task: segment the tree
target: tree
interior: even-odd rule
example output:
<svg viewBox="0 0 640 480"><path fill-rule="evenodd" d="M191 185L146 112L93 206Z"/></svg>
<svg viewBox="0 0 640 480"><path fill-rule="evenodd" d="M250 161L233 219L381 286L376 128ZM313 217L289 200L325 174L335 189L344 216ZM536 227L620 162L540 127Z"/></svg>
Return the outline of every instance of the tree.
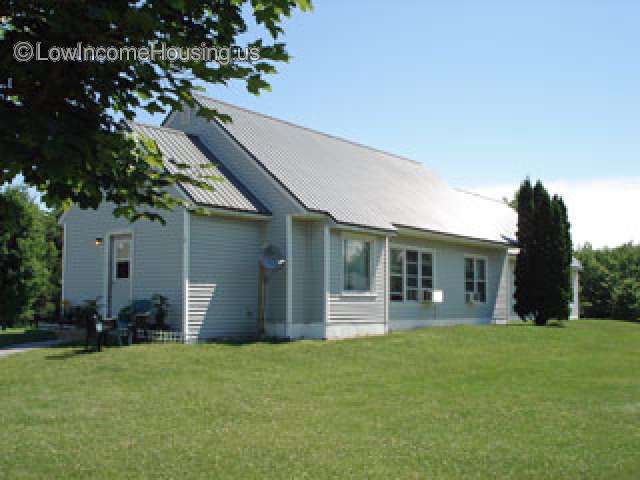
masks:
<svg viewBox="0 0 640 480"><path fill-rule="evenodd" d="M551 200L552 223L551 224L551 236L552 248L549 254L549 273L550 277L547 283L556 286L551 294L553 303L551 312L551 316L560 319L568 319L570 312L569 303L571 299L571 278L572 244L570 232L570 224L568 220L566 207L561 197L555 194Z"/></svg>
<svg viewBox="0 0 640 480"><path fill-rule="evenodd" d="M532 255L533 235L534 230L533 221L533 189L530 181L527 177L522 183L516 197L518 217L517 240L520 250L516 259L515 280L515 304L514 308L516 312L523 320L527 318L534 309L532 274L534 263Z"/></svg>
<svg viewBox="0 0 640 480"><path fill-rule="evenodd" d="M7 187L0 195L0 323L3 328L13 325L16 320L32 317L37 313L43 313L49 306L50 299L57 293L56 284L51 282L53 274L52 260L58 258L57 248L48 238L47 213L43 212L29 195L24 187Z"/></svg>
<svg viewBox="0 0 640 480"><path fill-rule="evenodd" d="M244 82L249 92L257 94L270 88L264 76L276 73L275 64L289 60L285 44L278 41L283 33L283 22L297 7L303 11L311 8L310 0L176 0L152 1L95 0L88 2L57 2L49 0L9 1L0 13L0 117L1 185L22 174L25 182L45 193L43 200L51 206L74 202L83 208L97 208L104 199L118 205L113 214L134 220L142 217L163 220L153 209L171 208L182 202L169 194L166 188L177 180L208 188L205 178L191 178L178 168L169 173L163 166L160 153L154 143L130 134L127 121L134 118L137 108L153 114L195 105L193 94L197 81L224 85L233 80ZM83 47L113 47L113 52L122 51L121 58L99 61L16 61L15 52L28 59L29 48L34 52L38 42L41 57L53 49ZM182 52L202 46L211 47L216 61L204 62L192 54L169 58L157 54L163 48ZM229 117L209 108L199 108L198 115L228 121ZM155 49L143 62L131 51L142 48ZM248 22L257 24L250 37ZM246 59L251 51L258 60ZM66 55L77 54L68 49ZM235 52L238 58L229 58Z"/></svg>
<svg viewBox="0 0 640 480"><path fill-rule="evenodd" d="M636 310L636 295L639 290L636 286L640 285L640 246L629 243L613 248L594 249L591 245L587 243L575 252L576 257L582 262L583 270L580 275L581 293L581 307L585 316L595 318L614 318L632 320L637 319Z"/></svg>
<svg viewBox="0 0 640 480"><path fill-rule="evenodd" d="M517 258L516 271L515 310L522 319L533 318L536 325L546 325L550 318L567 319L569 314L571 247L570 226L565 205L559 196L550 197L542 182L538 181L533 188L528 178L521 185L516 197L518 208L518 229L517 238L520 251Z"/></svg>
<svg viewBox="0 0 640 480"><path fill-rule="evenodd" d="M628 278L623 280L616 287L614 291L613 298L612 313L614 318L618 319L634 321L640 319L640 282L635 279Z"/></svg>

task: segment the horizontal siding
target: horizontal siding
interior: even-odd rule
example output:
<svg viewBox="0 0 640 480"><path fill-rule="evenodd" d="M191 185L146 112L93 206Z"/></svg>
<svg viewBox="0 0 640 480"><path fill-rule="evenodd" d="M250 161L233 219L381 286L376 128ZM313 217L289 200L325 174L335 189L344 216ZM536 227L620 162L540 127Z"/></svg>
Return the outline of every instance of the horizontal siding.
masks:
<svg viewBox="0 0 640 480"><path fill-rule="evenodd" d="M166 221L166 225L146 220L129 223L126 219L113 217L113 204L104 203L96 210L83 210L75 206L65 215L66 235L63 297L74 305L79 305L85 300L99 297L102 304L106 304L105 291L105 258L108 248L107 236L109 232L122 231L131 231L133 238L133 254L132 277L134 299L147 299L156 293L166 296L170 304L167 321L176 328L182 328L182 256L183 234L183 209L160 212ZM103 238L103 246L95 246L95 238Z"/></svg>
<svg viewBox="0 0 640 480"><path fill-rule="evenodd" d="M505 302L507 294L503 291L507 284L504 277L506 258L506 249L471 246L409 237L399 236L391 239L390 248L407 246L434 250L435 273L434 288L444 290L444 302L437 305L426 306L416 302L389 302L389 317L391 329L410 328L423 325L442 325L460 323L491 323L496 311L496 301L498 297ZM488 261L487 270L488 277L487 292L487 302L483 304L466 304L464 297L464 259L466 254L486 256ZM506 303L502 309L498 303L498 311L506 311Z"/></svg>
<svg viewBox="0 0 640 480"><path fill-rule="evenodd" d="M508 254L497 258L496 270L500 276L498 283L492 318L494 323L502 324L506 324L509 318L509 311L511 304L509 299L510 293L510 280ZM502 262L500 266L500 261Z"/></svg>
<svg viewBox="0 0 640 480"><path fill-rule="evenodd" d="M373 253L373 259L374 265L373 270L374 276L372 284L372 295L364 296L345 295L343 291L344 279L343 246L344 234L338 230L332 230L330 240L330 283L328 324L379 324L384 325L384 292L385 288L384 269L384 249L385 241L384 237L366 236L366 238L374 242Z"/></svg>
<svg viewBox="0 0 640 480"><path fill-rule="evenodd" d="M170 116L166 126L197 135L204 144L225 166L246 187L272 212L272 220L266 223L264 241L276 247L285 255L286 251L286 215L304 213L303 209L285 192L281 188L277 187L267 173L231 138L216 123L210 122L196 115L193 109L185 108L184 112L178 112ZM271 325L283 325L286 317L286 276L283 271L271 277L267 286L266 322L268 330L272 330Z"/></svg>
<svg viewBox="0 0 640 480"><path fill-rule="evenodd" d="M292 323L297 324L323 323L324 278L323 253L324 249L323 236L323 223L308 221L293 221L292 228L293 295L293 316Z"/></svg>
<svg viewBox="0 0 640 480"><path fill-rule="evenodd" d="M262 222L248 221L192 215L190 221L190 256L188 322L189 337L193 340L203 340L216 337L251 336L257 334L258 296L258 263L261 250Z"/></svg>

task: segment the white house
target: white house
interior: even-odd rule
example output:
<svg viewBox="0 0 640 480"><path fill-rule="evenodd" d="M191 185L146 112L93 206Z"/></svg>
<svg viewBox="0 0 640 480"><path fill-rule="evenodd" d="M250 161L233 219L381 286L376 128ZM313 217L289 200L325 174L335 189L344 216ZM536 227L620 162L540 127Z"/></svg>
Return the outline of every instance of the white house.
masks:
<svg viewBox="0 0 640 480"><path fill-rule="evenodd" d="M89 298L101 297L105 316L115 316L123 305L161 292L171 301L169 322L191 342L215 337L254 336L263 326L268 335L292 338L343 338L434 325L507 323L513 315L513 257L509 251L515 238L516 216L504 203L452 188L420 163L198 95L197 102L232 116L233 123L210 122L196 115L194 109L171 113L161 128L136 124L133 129L155 139L166 158L190 165L193 174L214 173L223 179L210 191L180 184L173 193L185 199L191 206L164 213L166 226L147 221L131 223L112 217L113 205L105 204L95 211L72 207L60 221L64 225L63 298L76 305ZM282 256L281 268L262 272L261 258Z"/></svg>

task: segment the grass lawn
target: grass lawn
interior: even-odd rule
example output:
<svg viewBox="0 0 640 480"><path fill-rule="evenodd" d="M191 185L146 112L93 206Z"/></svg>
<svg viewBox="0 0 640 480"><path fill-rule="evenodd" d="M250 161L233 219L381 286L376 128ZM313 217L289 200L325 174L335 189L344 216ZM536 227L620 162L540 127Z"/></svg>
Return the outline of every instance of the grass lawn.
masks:
<svg viewBox="0 0 640 480"><path fill-rule="evenodd" d="M56 337L54 332L27 328L9 328L5 330L0 330L0 348L5 346L23 343L55 339Z"/></svg>
<svg viewBox="0 0 640 480"><path fill-rule="evenodd" d="M569 322L567 327L496 326L435 328L380 337L333 342L307 341L284 344L210 345L149 345L108 349L98 354L78 354L74 348L52 348L0 359L0 477L7 478L339 478L512 478L516 479L637 478L640 474L640 324L589 320Z"/></svg>

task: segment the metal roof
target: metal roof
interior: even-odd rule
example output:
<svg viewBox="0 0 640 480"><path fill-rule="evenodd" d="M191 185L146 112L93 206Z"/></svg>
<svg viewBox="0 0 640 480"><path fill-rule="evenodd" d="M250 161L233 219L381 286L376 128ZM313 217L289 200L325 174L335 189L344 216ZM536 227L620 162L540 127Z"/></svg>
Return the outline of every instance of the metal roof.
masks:
<svg viewBox="0 0 640 480"><path fill-rule="evenodd" d="M233 175L204 145L196 136L189 135L184 132L164 127L151 126L132 122L131 126L132 130L145 136L154 139L163 154L165 167L170 173L184 173L202 181L202 176L214 176L219 177L220 181L205 179L206 183L212 186L214 190L207 190L184 182L179 185L186 194L198 205L215 207L238 211L255 213L268 214L268 209L242 184ZM171 158L176 163L189 165L184 170L171 163Z"/></svg>
<svg viewBox="0 0 640 480"><path fill-rule="evenodd" d="M517 214L502 202L452 188L421 163L273 118L200 95L194 95L200 104L231 116L233 122L220 125L247 151L308 210L327 213L337 222L394 231L399 226L466 237L505 243L515 238Z"/></svg>

